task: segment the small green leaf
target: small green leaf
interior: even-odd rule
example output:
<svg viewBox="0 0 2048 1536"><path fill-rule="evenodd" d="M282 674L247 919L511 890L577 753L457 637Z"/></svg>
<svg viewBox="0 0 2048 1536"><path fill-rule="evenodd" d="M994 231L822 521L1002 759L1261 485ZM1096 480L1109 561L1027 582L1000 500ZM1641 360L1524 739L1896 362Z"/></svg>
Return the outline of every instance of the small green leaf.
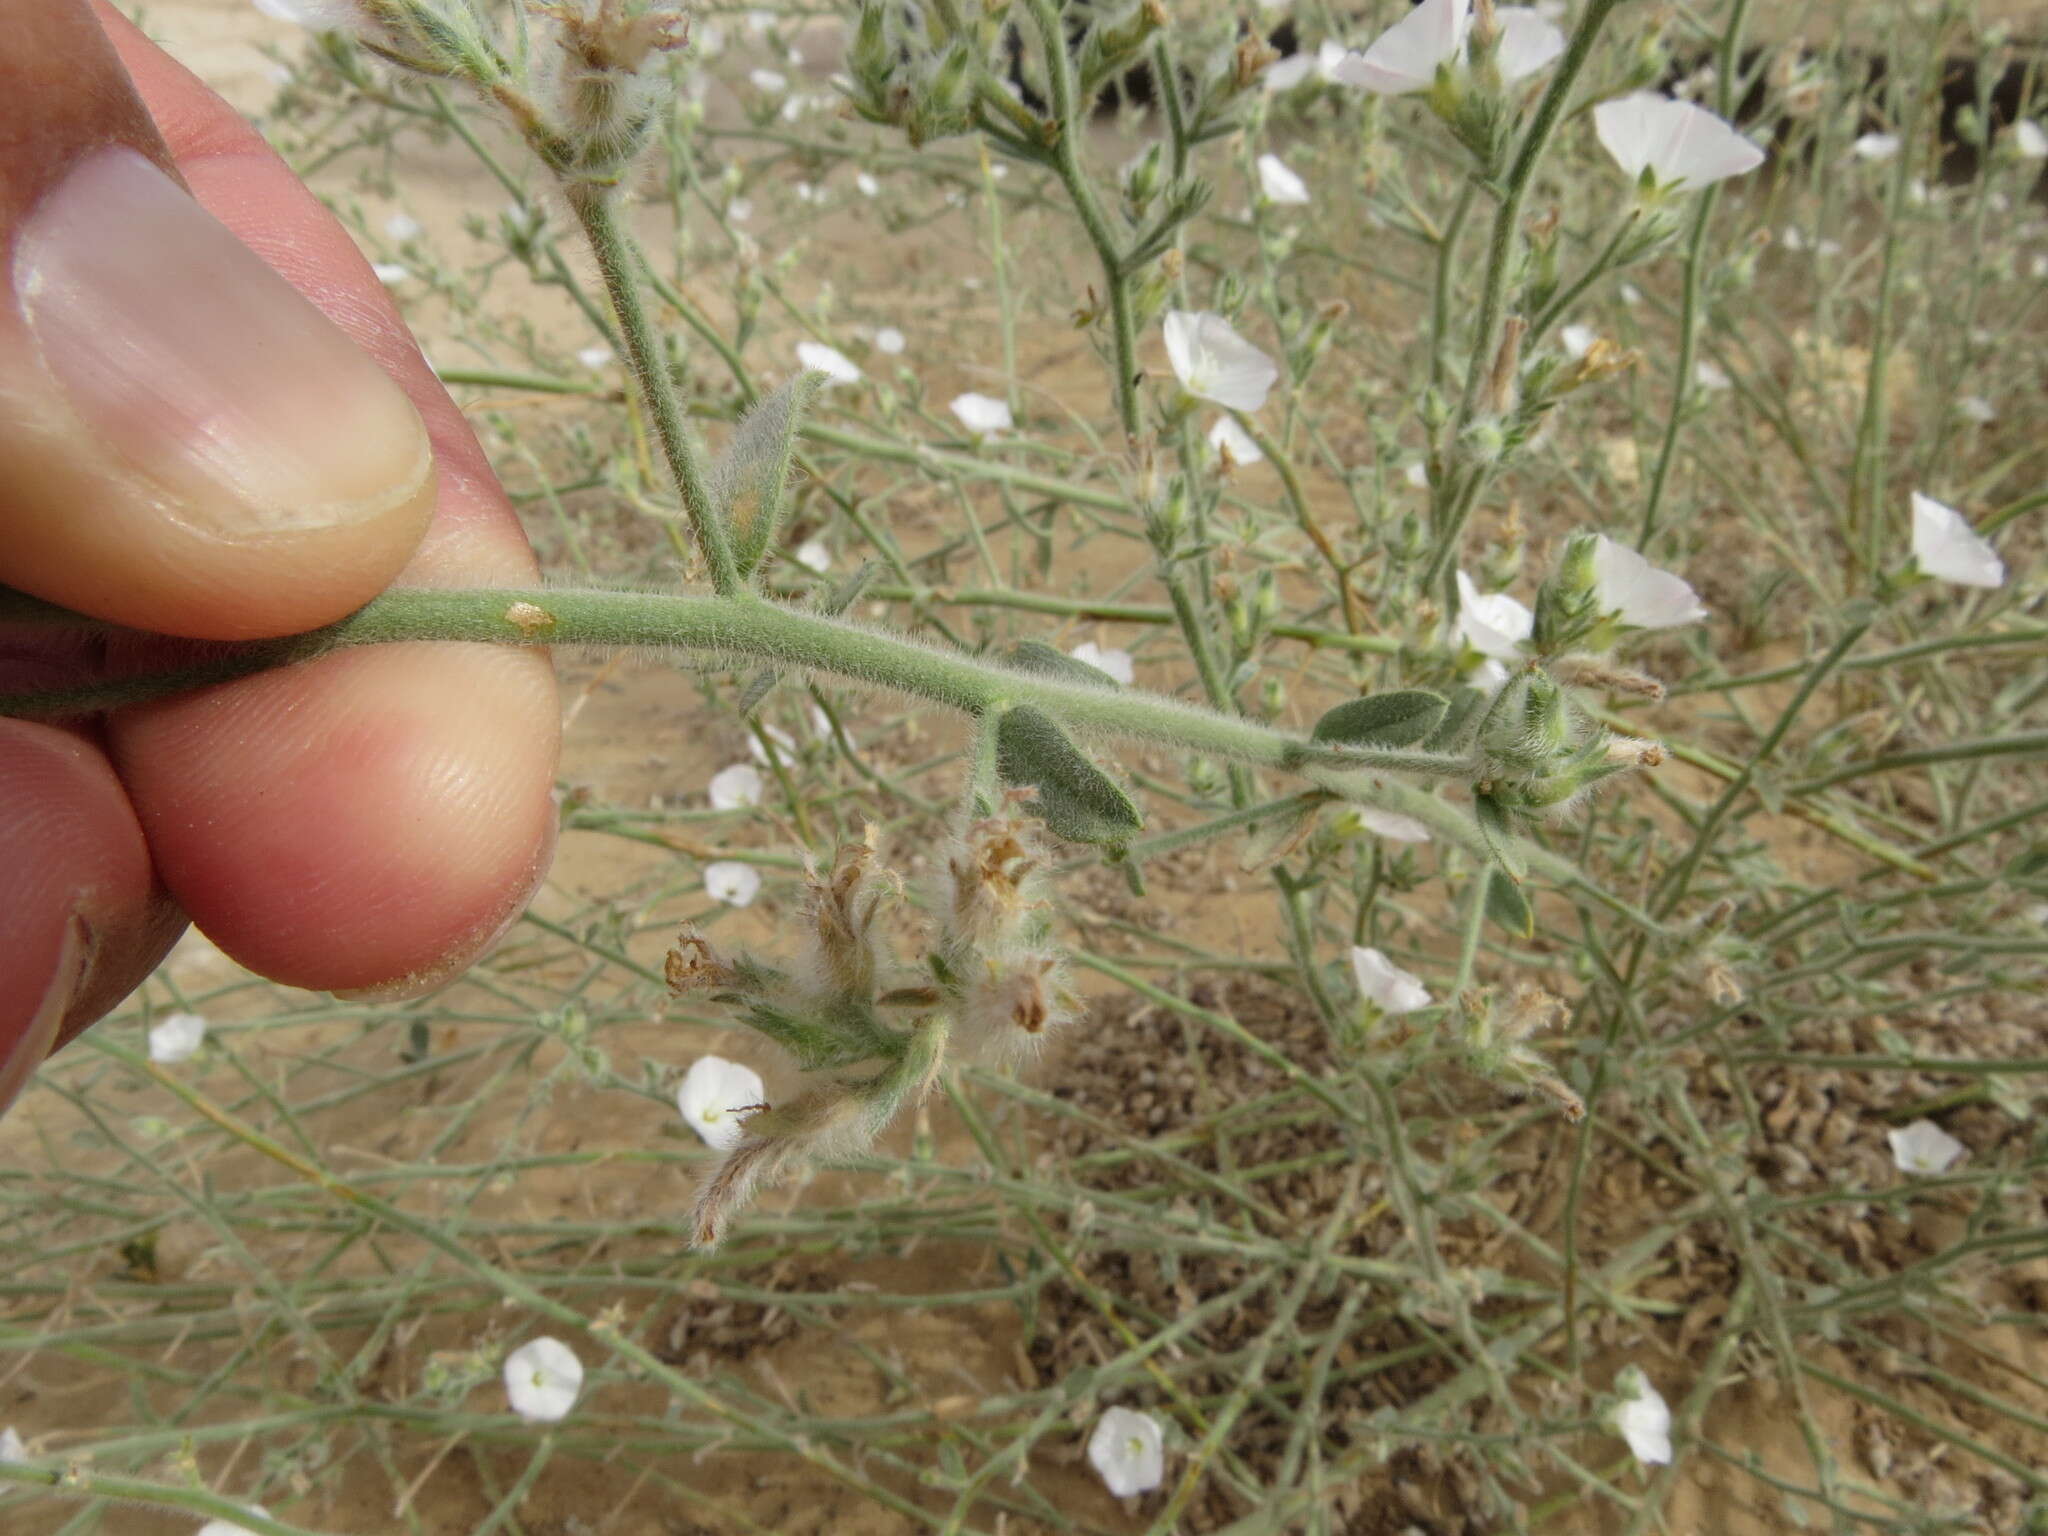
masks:
<svg viewBox="0 0 2048 1536"><path fill-rule="evenodd" d="M709 468L707 480L714 513L727 529L741 575L751 575L761 564L786 511L787 486L798 431L826 376L808 369L759 402L734 429L726 447Z"/></svg>
<svg viewBox="0 0 2048 1536"><path fill-rule="evenodd" d="M1490 920L1509 933L1524 939L1534 936L1533 911L1519 884L1502 869L1496 868L1491 871L1486 893L1485 912Z"/></svg>
<svg viewBox="0 0 2048 1536"><path fill-rule="evenodd" d="M1336 706L1317 722L1311 735L1314 741L1370 748L1398 748L1414 745L1429 736L1444 718L1448 705L1443 697L1423 690L1408 690L1361 697Z"/></svg>
<svg viewBox="0 0 2048 1536"><path fill-rule="evenodd" d="M1027 639L1016 643L1004 655L1003 659L1014 668L1063 681L1100 686L1104 684L1114 687L1123 686L1106 672L1041 641Z"/></svg>
<svg viewBox="0 0 2048 1536"><path fill-rule="evenodd" d="M1423 750L1446 754L1458 752L1468 746L1483 716L1489 696L1480 689L1462 686L1452 690L1443 720L1422 744Z"/></svg>
<svg viewBox="0 0 2048 1536"><path fill-rule="evenodd" d="M1004 783L1035 788L1038 796L1032 807L1055 834L1072 842L1115 844L1143 827L1142 816L1125 791L1090 761L1050 716L1031 706L1019 705L1005 709L996 722L997 771Z"/></svg>
<svg viewBox="0 0 2048 1536"><path fill-rule="evenodd" d="M1525 864L1514 851L1514 830L1510 811L1494 795L1480 794L1474 798L1475 817L1487 847L1496 862L1506 874L1518 880L1526 874Z"/></svg>

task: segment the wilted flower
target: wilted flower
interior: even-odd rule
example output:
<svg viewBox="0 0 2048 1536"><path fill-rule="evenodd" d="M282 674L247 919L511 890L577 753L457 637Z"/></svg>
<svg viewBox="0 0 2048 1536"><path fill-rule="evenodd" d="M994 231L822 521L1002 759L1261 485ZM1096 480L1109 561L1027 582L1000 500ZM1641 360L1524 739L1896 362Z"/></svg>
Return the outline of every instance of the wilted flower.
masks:
<svg viewBox="0 0 2048 1536"><path fill-rule="evenodd" d="M555 1422L567 1416L579 1395L585 1371L571 1347L552 1337L543 1336L525 1343L506 1357L503 1374L507 1395L512 1410L526 1422Z"/></svg>
<svg viewBox="0 0 2048 1536"><path fill-rule="evenodd" d="M722 860L707 864L702 871L706 893L714 900L727 905L742 907L748 906L758 893L762 883L760 873L752 866L743 862Z"/></svg>
<svg viewBox="0 0 2048 1536"><path fill-rule="evenodd" d="M759 770L750 764L734 764L712 775L708 788L710 804L716 810L732 810L756 806L761 803L765 784Z"/></svg>
<svg viewBox="0 0 2048 1536"><path fill-rule="evenodd" d="M1628 1367L1621 1374L1617 1383L1627 1395L1614 1411L1613 1422L1637 1460L1644 1465L1668 1464L1672 1459L1671 1414L1667 1403L1638 1368Z"/></svg>
<svg viewBox="0 0 2048 1536"><path fill-rule="evenodd" d="M1998 554L1957 511L1917 491L1911 494L1913 555L1921 570L1928 575L1954 583L1987 588L2002 587L2006 573Z"/></svg>
<svg viewBox="0 0 2048 1536"><path fill-rule="evenodd" d="M1904 1173L1932 1176L1944 1173L1960 1159L1967 1150L1964 1144L1927 1119L1919 1119L1902 1128L1889 1131L1887 1136L1896 1166Z"/></svg>
<svg viewBox="0 0 2048 1536"><path fill-rule="evenodd" d="M1698 188L1752 170L1764 160L1763 151L1718 116L1696 105L1648 92L1638 92L1599 104L1594 110L1596 131L1603 147L1632 180L1640 180L1646 171L1662 186Z"/></svg>
<svg viewBox="0 0 2048 1536"><path fill-rule="evenodd" d="M1122 1499L1159 1487L1164 1475L1163 1429L1157 1420L1146 1413L1114 1406L1104 1412L1090 1438L1087 1451L1088 1458L1112 1494Z"/></svg>
<svg viewBox="0 0 2048 1536"><path fill-rule="evenodd" d="M1232 416L1224 415L1218 417L1206 435L1208 445L1220 454L1226 454L1232 464L1243 466L1261 461L1265 457L1256 442Z"/></svg>
<svg viewBox="0 0 2048 1536"><path fill-rule="evenodd" d="M799 362L804 368L822 373L833 383L857 383L863 378L862 370L842 353L829 345L813 341L798 342L796 353Z"/></svg>
<svg viewBox="0 0 2048 1536"><path fill-rule="evenodd" d="M1433 839L1428 827L1421 821L1403 814L1366 806L1353 806L1350 813L1359 825L1376 836L1390 841L1409 843L1426 843Z"/></svg>
<svg viewBox="0 0 2048 1536"><path fill-rule="evenodd" d="M1350 952L1351 963L1360 996L1387 1014L1404 1014L1430 1005L1431 997L1419 978L1394 964L1376 947L1353 947Z"/></svg>
<svg viewBox="0 0 2048 1536"><path fill-rule="evenodd" d="M175 1064L188 1060L199 1051L208 1030L207 1020L195 1013L179 1012L167 1016L149 1029L147 1038L150 1059L159 1064Z"/></svg>
<svg viewBox="0 0 2048 1536"><path fill-rule="evenodd" d="M677 1106L685 1122L712 1148L724 1151L737 1143L744 1134L743 1113L766 1105L765 1085L758 1073L748 1066L714 1055L699 1057L688 1070L677 1090Z"/></svg>
<svg viewBox="0 0 2048 1536"><path fill-rule="evenodd" d="M1507 593L1481 594L1466 572L1460 570L1456 577L1460 603L1455 632L1456 638L1486 656L1501 661L1516 660L1520 655L1520 643L1529 637L1533 629L1534 615L1528 607Z"/></svg>
<svg viewBox="0 0 2048 1536"><path fill-rule="evenodd" d="M1348 54L1331 69L1335 80L1378 94L1399 95L1433 88L1440 68L1455 64L1463 55L1473 25L1472 0L1426 0L1384 32L1362 53ZM1544 68L1561 54L1566 42L1559 28L1532 8L1510 7L1494 12L1501 33L1495 63L1504 82L1513 83Z"/></svg>
<svg viewBox="0 0 2048 1536"><path fill-rule="evenodd" d="M1623 623L1642 628L1668 628L1703 620L1710 615L1691 586L1678 576L1653 565L1634 550L1603 535L1596 536L1593 558L1594 590L1602 610L1618 613Z"/></svg>
<svg viewBox="0 0 2048 1536"><path fill-rule="evenodd" d="M1277 155L1266 152L1258 157L1256 168L1262 195L1268 201L1277 205L1306 205L1312 200L1306 182Z"/></svg>
<svg viewBox="0 0 2048 1536"><path fill-rule="evenodd" d="M1134 681L1133 659L1126 650L1100 647L1093 642L1085 641L1072 648L1069 654L1076 659L1107 674L1119 683L1128 686Z"/></svg>
<svg viewBox="0 0 2048 1536"><path fill-rule="evenodd" d="M792 553L792 559L799 565L817 574L824 574L831 567L831 555L821 539L813 538L801 542Z"/></svg>
<svg viewBox="0 0 2048 1536"><path fill-rule="evenodd" d="M949 409L968 431L978 436L991 436L1010 429L1014 426L1012 414L1006 402L999 398L967 391L955 397L949 404Z"/></svg>
<svg viewBox="0 0 2048 1536"><path fill-rule="evenodd" d="M1168 311L1164 323L1165 343L1171 368L1187 393L1232 409L1249 412L1259 410L1280 373L1276 364L1264 353L1243 339L1223 317L1213 312Z"/></svg>
<svg viewBox="0 0 2048 1536"><path fill-rule="evenodd" d="M1897 135L1873 132L1859 136L1851 145L1852 154L1856 157L1871 162L1887 161L1895 157L1901 146L1901 140Z"/></svg>

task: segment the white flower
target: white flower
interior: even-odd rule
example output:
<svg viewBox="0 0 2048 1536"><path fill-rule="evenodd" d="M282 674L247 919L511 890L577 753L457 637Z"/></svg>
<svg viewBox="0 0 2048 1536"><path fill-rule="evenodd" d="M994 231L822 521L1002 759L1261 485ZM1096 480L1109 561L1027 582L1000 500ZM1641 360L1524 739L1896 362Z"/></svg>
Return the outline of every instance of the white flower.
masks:
<svg viewBox="0 0 2048 1536"><path fill-rule="evenodd" d="M1429 484L1428 466L1422 461L1416 460L1408 463L1403 470L1403 477L1408 485L1416 489L1427 489Z"/></svg>
<svg viewBox="0 0 2048 1536"><path fill-rule="evenodd" d="M1433 839L1427 826L1417 819L1398 813L1366 806L1352 806L1351 813L1358 824L1375 835L1389 841L1409 843L1426 843Z"/></svg>
<svg viewBox="0 0 2048 1536"><path fill-rule="evenodd" d="M1727 373L1709 360L1702 359L1697 362L1694 375L1696 384L1703 389L1713 391L1730 388L1732 381Z"/></svg>
<svg viewBox="0 0 2048 1536"><path fill-rule="evenodd" d="M598 371L609 365L614 359L614 353L609 346L598 344L579 350L576 354L576 361L585 368L592 371Z"/></svg>
<svg viewBox="0 0 2048 1536"><path fill-rule="evenodd" d="M744 1135L744 1121L740 1113L766 1104L765 1084L759 1074L748 1066L714 1055L706 1055L694 1061L677 1089L677 1106L685 1123L711 1147L722 1151L736 1144Z"/></svg>
<svg viewBox="0 0 2048 1536"><path fill-rule="evenodd" d="M1192 395L1233 409L1250 412L1261 408L1280 371L1267 355L1241 338L1223 317L1213 312L1168 311L1163 325L1169 363L1182 386Z"/></svg>
<svg viewBox="0 0 2048 1536"><path fill-rule="evenodd" d="M751 85L756 89L766 94L781 95L788 90L789 82L787 77L780 72L764 68L755 68L749 72L748 78Z"/></svg>
<svg viewBox="0 0 2048 1536"><path fill-rule="evenodd" d="M544 1336L528 1341L506 1357L503 1372L508 1400L513 1411L526 1422L554 1422L566 1417L580 1394L585 1371L571 1347L552 1337Z"/></svg>
<svg viewBox="0 0 2048 1536"><path fill-rule="evenodd" d="M396 242L402 243L418 238L423 231L419 222L407 213L401 211L392 213L387 219L384 226L387 237Z"/></svg>
<svg viewBox="0 0 2048 1536"><path fill-rule="evenodd" d="M1697 188L1753 169L1764 160L1763 151L1718 116L1696 105L1645 91L1598 104L1593 113L1600 143L1631 180L1639 180L1647 169L1659 184Z"/></svg>
<svg viewBox="0 0 2048 1536"><path fill-rule="evenodd" d="M373 273L381 284L387 287L393 287L408 280L412 275L409 268L398 262L374 262L372 266Z"/></svg>
<svg viewBox="0 0 2048 1536"><path fill-rule="evenodd" d="M1070 650L1069 654L1074 658L1105 673L1119 683L1129 687L1134 681L1133 659L1126 650L1100 647L1093 642L1084 641Z"/></svg>
<svg viewBox="0 0 2048 1536"><path fill-rule="evenodd" d="M1872 162L1885 162L1895 157L1901 145L1901 140L1897 135L1873 132L1862 135L1851 144L1851 152L1855 157Z"/></svg>
<svg viewBox="0 0 2048 1536"><path fill-rule="evenodd" d="M207 1021L200 1015L188 1012L179 1012L168 1015L148 1030L148 1047L150 1059L158 1064L174 1064L188 1060L199 1051L207 1032Z"/></svg>
<svg viewBox="0 0 2048 1536"><path fill-rule="evenodd" d="M313 31L350 30L357 19L356 6L349 0L254 0L255 8L266 16Z"/></svg>
<svg viewBox="0 0 2048 1536"><path fill-rule="evenodd" d="M895 327L883 327L875 332L874 342L877 349L885 354L896 355L903 353L907 345L904 333Z"/></svg>
<svg viewBox="0 0 2048 1536"><path fill-rule="evenodd" d="M1455 632L1456 638L1486 656L1503 661L1513 661L1520 657L1519 642L1528 638L1533 629L1533 612L1507 593L1481 594L1468 575L1461 570L1456 577L1460 606Z"/></svg>
<svg viewBox="0 0 2048 1536"><path fill-rule="evenodd" d="M1331 71L1336 80L1378 94L1398 95L1432 88L1439 68L1453 64L1463 55L1473 22L1471 0L1425 0L1381 35L1361 54L1347 54ZM1559 28L1532 8L1512 7L1495 12L1502 33L1495 61L1504 82L1513 83L1545 67L1562 54L1566 42Z"/></svg>
<svg viewBox="0 0 2048 1536"><path fill-rule="evenodd" d="M11 1465L24 1465L30 1460L23 1441L17 1430L10 1424L0 1431L0 1464Z"/></svg>
<svg viewBox="0 0 2048 1536"><path fill-rule="evenodd" d="M727 767L714 774L709 782L708 790L711 807L718 810L731 810L757 806L761 803L764 790L764 780L759 770L750 764L741 763Z"/></svg>
<svg viewBox="0 0 2048 1536"><path fill-rule="evenodd" d="M804 368L825 374L831 383L857 383L863 377L861 369L841 352L831 346L813 341L805 341L797 343L796 356Z"/></svg>
<svg viewBox="0 0 2048 1536"><path fill-rule="evenodd" d="M759 729L774 746L778 756L785 758L795 755L797 749L796 742L788 733L772 723L761 722ZM747 739L749 753L756 762L767 764L770 760L769 752L763 747L760 737L750 732Z"/></svg>
<svg viewBox="0 0 2048 1536"><path fill-rule="evenodd" d="M704 888L711 898L723 904L739 907L748 906L758 893L762 882L759 872L751 865L736 861L716 861L703 867Z"/></svg>
<svg viewBox="0 0 2048 1536"><path fill-rule="evenodd" d="M1346 50L1334 40L1324 39L1313 53L1302 48L1269 67L1262 77L1263 89L1273 92L1283 92L1301 84L1312 76L1324 82L1332 82L1336 79L1335 70L1346 56Z"/></svg>
<svg viewBox="0 0 2048 1536"><path fill-rule="evenodd" d="M234 1522L223 1519L211 1519L196 1532L194 1536L255 1536L248 1528ZM260 1505L247 1506L252 1513L266 1519L270 1517L267 1509Z"/></svg>
<svg viewBox="0 0 2048 1536"><path fill-rule="evenodd" d="M2002 587L2006 575L2003 563L1991 545L1975 532L1959 512L1917 491L1911 494L1913 555L1923 573L1954 583L1987 588Z"/></svg>
<svg viewBox="0 0 2048 1536"><path fill-rule="evenodd" d="M1378 949L1370 947L1353 947L1350 952L1351 963L1360 996L1387 1014L1404 1014L1429 1005L1432 998L1419 978L1395 965Z"/></svg>
<svg viewBox="0 0 2048 1536"><path fill-rule="evenodd" d="M2044 129L2041 124L2031 119L2022 119L2012 125L2010 132L2010 140L2015 153L2023 158L2034 160L2048 159L2048 129Z"/></svg>
<svg viewBox="0 0 2048 1536"><path fill-rule="evenodd" d="M877 196L880 190L880 184L877 178L867 171L856 172L854 180L857 190L863 195L871 198Z"/></svg>
<svg viewBox="0 0 2048 1536"><path fill-rule="evenodd" d="M949 408L967 430L978 436L991 436L1013 428L1014 422L1009 406L1003 399L967 391L955 397L949 404Z"/></svg>
<svg viewBox="0 0 2048 1536"><path fill-rule="evenodd" d="M1896 1165L1904 1173L1933 1176L1946 1172L1966 1151L1964 1144L1944 1131L1932 1121L1922 1119L1886 1133Z"/></svg>
<svg viewBox="0 0 2048 1536"><path fill-rule="evenodd" d="M1987 424L1997 419L1997 411L1989 400L1981 396L1972 395L1959 398L1955 405L1957 414L1974 423Z"/></svg>
<svg viewBox="0 0 2048 1536"><path fill-rule="evenodd" d="M1645 1465L1668 1464L1672 1457L1671 1414L1667 1403L1638 1368L1628 1367L1617 1380L1627 1395L1614 1411L1613 1423L1638 1461Z"/></svg>
<svg viewBox="0 0 2048 1536"><path fill-rule="evenodd" d="M1231 462L1240 466L1260 462L1265 457L1256 442L1233 417L1224 414L1215 420L1205 438L1211 449L1221 454L1227 453Z"/></svg>
<svg viewBox="0 0 2048 1536"><path fill-rule="evenodd" d="M1709 615L1692 587L1677 575L1654 566L1633 549L1598 534L1593 557L1595 594L1603 610L1618 613L1623 623L1643 628L1667 628L1705 620Z"/></svg>
<svg viewBox="0 0 2048 1536"><path fill-rule="evenodd" d="M753 207L751 200L743 197L733 197L728 203L726 212L729 219L734 222L746 222L752 217Z"/></svg>
<svg viewBox="0 0 2048 1536"><path fill-rule="evenodd" d="M1277 205L1306 205L1312 200L1309 190L1303 179L1276 154L1266 153L1258 157L1256 168L1262 194L1267 201Z"/></svg>
<svg viewBox="0 0 2048 1536"><path fill-rule="evenodd" d="M1159 1422L1148 1414L1114 1406L1104 1412L1090 1438L1087 1450L1088 1458L1112 1494L1122 1499L1159 1487L1164 1475L1163 1431Z"/></svg>
<svg viewBox="0 0 2048 1536"><path fill-rule="evenodd" d="M1559 339L1568 356L1574 359L1584 358L1598 339L1598 333L1593 327L1581 324L1563 326L1559 333Z"/></svg>
<svg viewBox="0 0 2048 1536"><path fill-rule="evenodd" d="M831 565L831 554L821 539L811 538L800 543L791 555L796 563L817 574L822 574L829 570Z"/></svg>

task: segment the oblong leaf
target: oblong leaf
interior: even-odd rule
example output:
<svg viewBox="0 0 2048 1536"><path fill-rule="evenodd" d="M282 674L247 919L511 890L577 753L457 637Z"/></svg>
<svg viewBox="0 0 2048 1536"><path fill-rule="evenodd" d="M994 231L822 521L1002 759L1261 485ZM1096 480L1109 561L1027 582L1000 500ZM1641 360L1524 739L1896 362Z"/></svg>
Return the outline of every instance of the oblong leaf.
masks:
<svg viewBox="0 0 2048 1536"><path fill-rule="evenodd" d="M800 425L826 379L823 374L805 369L760 402L736 425L723 452L716 457L706 477L715 515L726 527L741 575L747 575L759 566L782 520L785 509L787 483Z"/></svg>
<svg viewBox="0 0 2048 1536"><path fill-rule="evenodd" d="M1480 722L1489 696L1482 690L1467 686L1462 686L1452 690L1444 717L1423 744L1423 750L1453 755L1468 746Z"/></svg>
<svg viewBox="0 0 2048 1536"><path fill-rule="evenodd" d="M1447 714L1448 700L1425 690L1403 690L1358 698L1337 706L1316 722L1311 738L1318 742L1372 748L1401 748L1419 743L1434 732Z"/></svg>
<svg viewBox="0 0 2048 1536"><path fill-rule="evenodd" d="M1019 705L1005 709L996 722L996 764L999 777L1008 784L1031 787L1038 792L1033 808L1055 834L1072 842L1116 843L1143 827L1142 815L1125 791L1083 754L1054 719L1032 706Z"/></svg>
<svg viewBox="0 0 2048 1536"><path fill-rule="evenodd" d="M1042 641L1027 639L1015 643L1002 657L1010 665L1019 669L1064 681L1100 686L1106 684L1115 687L1122 686L1106 672Z"/></svg>
<svg viewBox="0 0 2048 1536"><path fill-rule="evenodd" d="M1496 868L1491 870L1486 893L1485 912L1489 919L1509 933L1525 939L1533 936L1533 911L1520 885L1503 870Z"/></svg>

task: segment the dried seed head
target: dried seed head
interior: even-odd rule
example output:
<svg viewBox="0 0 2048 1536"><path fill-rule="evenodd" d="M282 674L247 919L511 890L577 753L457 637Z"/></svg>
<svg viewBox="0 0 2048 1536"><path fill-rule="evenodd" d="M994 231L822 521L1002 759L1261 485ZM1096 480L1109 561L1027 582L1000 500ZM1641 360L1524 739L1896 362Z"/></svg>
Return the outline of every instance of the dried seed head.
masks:
<svg viewBox="0 0 2048 1536"><path fill-rule="evenodd" d="M1033 823L1016 814L1017 808L1028 802L1029 794L1010 790L999 813L972 824L948 858L944 935L947 949L966 955L993 953L1017 941L1041 904L1037 892L1038 878L1044 866Z"/></svg>
<svg viewBox="0 0 2048 1536"><path fill-rule="evenodd" d="M877 921L884 906L901 893L900 877L875 862L875 833L871 823L859 842L840 845L830 875L821 878L814 868L809 873L809 914L814 961L820 986L836 996L866 999L874 994L878 972L884 960Z"/></svg>
<svg viewBox="0 0 2048 1536"><path fill-rule="evenodd" d="M690 990L731 988L740 984L742 978L737 968L717 953L709 941L694 927L686 926L679 933L677 943L666 954L663 975L672 994L680 995Z"/></svg>
<svg viewBox="0 0 2048 1536"><path fill-rule="evenodd" d="M1567 655L1549 664L1549 670L1557 680L1568 685L1600 689L1608 692L1640 697L1654 701L1663 699L1665 689L1660 681L1644 673L1611 665L1601 658L1584 655Z"/></svg>

